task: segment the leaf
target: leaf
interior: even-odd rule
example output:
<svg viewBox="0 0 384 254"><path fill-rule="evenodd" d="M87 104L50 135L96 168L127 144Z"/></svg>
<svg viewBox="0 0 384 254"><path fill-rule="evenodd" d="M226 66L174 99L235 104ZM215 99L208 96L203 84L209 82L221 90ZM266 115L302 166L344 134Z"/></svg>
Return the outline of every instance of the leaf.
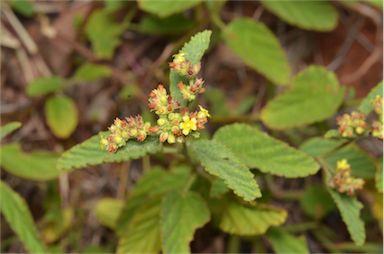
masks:
<svg viewBox="0 0 384 254"><path fill-rule="evenodd" d="M117 251L118 254L129 253L157 253L161 250L160 227L160 199L148 201L142 206L138 207L138 208L133 216L131 222L124 233L119 239Z"/></svg>
<svg viewBox="0 0 384 254"><path fill-rule="evenodd" d="M21 196L12 190L7 184L0 180L0 191L1 195L0 204L0 210L9 225L24 245L25 249L31 253L45 253L45 247L39 238L37 230L30 212L26 203Z"/></svg>
<svg viewBox="0 0 384 254"><path fill-rule="evenodd" d="M208 49L212 32L208 30L200 32L195 35L191 38L189 42L185 43L183 47L178 53L185 53L185 58L193 64L198 64L201 60L202 57L207 49ZM188 84L189 82L187 78L182 76L175 72L176 71L170 70L170 88L171 96L176 100L180 102L181 106L185 106L186 102L183 97L177 86L180 81L183 81L183 83Z"/></svg>
<svg viewBox="0 0 384 254"><path fill-rule="evenodd" d="M124 30L124 26L113 21L108 11L106 10L97 10L93 12L88 21L85 28L85 32L92 45L92 48L98 58L103 59L110 59L113 55L115 50L120 43L120 36Z"/></svg>
<svg viewBox="0 0 384 254"><path fill-rule="evenodd" d="M175 34L184 32L192 29L195 25L194 21L182 15L175 15L164 18L160 18L155 16L149 15L145 15L140 21L138 25L138 29L141 33L152 34Z"/></svg>
<svg viewBox="0 0 384 254"><path fill-rule="evenodd" d="M95 213L96 217L99 222L99 223L112 229L115 229L116 225L124 204L122 200L111 198L103 198L98 201L95 207Z"/></svg>
<svg viewBox="0 0 384 254"><path fill-rule="evenodd" d="M228 187L227 186L224 181L225 180L219 179L221 178L217 178L212 181L212 182L209 195L213 198L219 198L221 197L229 191Z"/></svg>
<svg viewBox="0 0 384 254"><path fill-rule="evenodd" d="M319 157L334 150L339 147L343 144L343 141L326 139L324 138L317 137L309 139L300 146L300 150L304 151L305 152L314 157Z"/></svg>
<svg viewBox="0 0 384 254"><path fill-rule="evenodd" d="M111 69L109 67L102 65L87 63L79 67L76 71L75 76L74 74L74 79L78 81L95 81L102 78L109 77L112 73Z"/></svg>
<svg viewBox="0 0 384 254"><path fill-rule="evenodd" d="M34 16L35 12L35 8L32 2L27 0L11 0L10 3L11 8L18 13L26 17L30 17Z"/></svg>
<svg viewBox="0 0 384 254"><path fill-rule="evenodd" d="M310 253L305 238L302 238L296 237L285 231L281 229L275 228L270 228L272 229L268 230L267 237L271 244L273 249L274 249L275 253L279 254L282 253Z"/></svg>
<svg viewBox="0 0 384 254"><path fill-rule="evenodd" d="M173 14L184 12L186 10L191 8L200 3L200 0L163 0L159 1L147 0L139 0L138 3L139 3L139 7L140 9L145 11L159 16L160 17L165 17L169 16Z"/></svg>
<svg viewBox="0 0 384 254"><path fill-rule="evenodd" d="M26 153L21 149L20 145L16 143L11 143L13 144L1 145L0 161L0 165L8 172L16 176L31 180L35 180L42 181L54 179L58 177L61 173L56 167L57 160L59 156L55 153L44 151L34 151L30 153Z"/></svg>
<svg viewBox="0 0 384 254"><path fill-rule="evenodd" d="M347 227L348 231L356 245L360 245L364 244L365 240L365 232L364 223L360 217L360 211L364 206L358 201L356 197L351 197L344 194L341 194L334 190L328 188L328 190L337 206L341 214L343 220Z"/></svg>
<svg viewBox="0 0 384 254"><path fill-rule="evenodd" d="M377 165L375 177L375 182L377 190L382 193L383 191L383 164L382 159Z"/></svg>
<svg viewBox="0 0 384 254"><path fill-rule="evenodd" d="M345 141L335 140L331 140L317 137L310 139L301 145L300 149L305 152L315 157L320 157L324 158L331 167L335 167L338 160L347 159L352 169L352 175L358 177L369 179L374 177L375 171L375 166L373 158L372 158L356 145L352 144L345 146Z"/></svg>
<svg viewBox="0 0 384 254"><path fill-rule="evenodd" d="M265 8L273 13L288 23L303 29L319 31L329 31L333 30L336 26L338 21L338 13L331 3L326 1L294 1L290 0L275 2L277 1L263 0L261 3Z"/></svg>
<svg viewBox="0 0 384 254"><path fill-rule="evenodd" d="M256 198L261 197L261 193L259 187L251 171L223 145L219 142L207 140L198 140L190 143L188 146L188 151L191 157L200 162L204 167L207 172L224 180L227 186L234 191L235 194L241 197L246 201L250 201Z"/></svg>
<svg viewBox="0 0 384 254"><path fill-rule="evenodd" d="M192 241L194 232L208 222L210 218L209 210L204 200L199 194L192 192L183 193L173 192L167 195L162 202L161 215L161 224L162 246L163 253L190 253L189 243Z"/></svg>
<svg viewBox="0 0 384 254"><path fill-rule="evenodd" d="M61 90L64 86L65 82L66 81L61 78L56 76L52 77L40 78L33 80L27 87L26 93L30 96L31 96L35 97L44 95Z"/></svg>
<svg viewBox="0 0 384 254"><path fill-rule="evenodd" d="M21 123L19 122L11 122L9 123L4 125L0 127L0 140L4 138L4 137L8 135L17 129L21 127Z"/></svg>
<svg viewBox="0 0 384 254"><path fill-rule="evenodd" d="M284 85L288 83L291 70L286 56L278 40L275 36L263 23L247 18L237 18L230 23L225 29L223 33L224 39L226 43L233 51L237 55L249 66L276 84Z"/></svg>
<svg viewBox="0 0 384 254"><path fill-rule="evenodd" d="M346 159L351 166L351 171L353 176L362 178L366 179L370 179L374 178L375 174L376 168L373 158L372 158L357 146L358 145L351 144L340 149L336 152L326 157L326 162L334 168L338 160Z"/></svg>
<svg viewBox="0 0 384 254"><path fill-rule="evenodd" d="M230 234L241 235L260 235L265 233L269 227L273 226L277 226L283 224L287 217L287 213L285 210L279 209L273 207L265 206L246 206L236 203L230 200L223 210L219 226L221 230Z"/></svg>
<svg viewBox="0 0 384 254"><path fill-rule="evenodd" d="M46 101L44 111L45 109L45 114L48 125L52 131L57 137L65 139L69 137L75 130L77 126L78 122L78 113L77 108L75 104L71 98L63 95L57 95L52 97L51 97Z"/></svg>
<svg viewBox="0 0 384 254"><path fill-rule="evenodd" d="M135 186L126 203L122 211L117 224L117 232L120 237L117 253L125 253L129 252L136 253L154 253L159 252L161 247L160 232L160 207L163 196L170 192L176 192L182 190L190 177L190 170L185 168L181 168L169 172L159 169L153 169L145 173Z"/></svg>
<svg viewBox="0 0 384 254"><path fill-rule="evenodd" d="M59 170L67 171L71 171L75 169L107 163L129 161L127 160L137 159L147 154L152 154L160 151L162 147L158 139L159 138L151 137L147 138L144 142L140 142L132 140L128 142L125 146L121 148L115 153L110 153L100 148L100 135L96 135L82 143L75 146L62 154L58 161L57 166ZM106 132L102 134L107 134Z"/></svg>
<svg viewBox="0 0 384 254"><path fill-rule="evenodd" d="M328 192L323 186L317 184L315 185L311 185L306 188L302 197L300 200L300 205L304 212L311 217L319 220L323 218L332 211L336 208L333 202L331 197Z"/></svg>
<svg viewBox="0 0 384 254"><path fill-rule="evenodd" d="M334 73L328 71L324 68L319 66L311 66L306 69L297 75L293 81L292 87L287 91L271 100L263 109L261 113L261 118L265 124L274 129L284 129L301 126L325 120L335 114L343 99L344 89L339 86L337 79Z"/></svg>
<svg viewBox="0 0 384 254"><path fill-rule="evenodd" d="M319 170L319 165L309 156L302 152L291 147L287 144L270 136L254 127L246 124L232 124L221 128L214 134L214 140L223 144L243 163L252 168L259 168L262 172L287 177L303 177L314 174Z"/></svg>
<svg viewBox="0 0 384 254"><path fill-rule="evenodd" d="M369 93L361 102L358 108L359 111L364 113L367 114L368 114L373 110L372 101L377 95L383 96L383 82L381 82L373 88Z"/></svg>

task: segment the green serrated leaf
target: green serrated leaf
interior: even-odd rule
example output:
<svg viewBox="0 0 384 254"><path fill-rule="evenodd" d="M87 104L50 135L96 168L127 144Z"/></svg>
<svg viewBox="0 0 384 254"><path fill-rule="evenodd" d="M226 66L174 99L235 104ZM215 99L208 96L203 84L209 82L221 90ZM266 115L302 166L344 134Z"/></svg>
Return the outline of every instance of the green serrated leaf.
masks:
<svg viewBox="0 0 384 254"><path fill-rule="evenodd" d="M195 35L191 38L189 42L185 43L183 47L178 53L185 53L185 58L193 64L198 64L201 60L202 57L209 46L212 31L206 30ZM185 106L186 102L183 97L177 86L180 81L186 84L189 84L189 81L187 77L183 77L174 71L172 69L170 72L170 92L172 97L176 100L180 102L181 106Z"/></svg>
<svg viewBox="0 0 384 254"><path fill-rule="evenodd" d="M336 77L334 73L328 71L324 68L319 66L311 66L306 69L297 75L294 80L291 89L271 100L263 109L261 113L261 118L265 124L274 129L284 129L301 126L325 120L335 114L343 99L344 91L339 85Z"/></svg>
<svg viewBox="0 0 384 254"><path fill-rule="evenodd" d="M168 194L164 199L162 203L161 216L162 249L164 253L190 253L189 243L192 241L194 232L208 222L210 218L209 210L204 200L199 194L192 192L182 193L174 192Z"/></svg>
<svg viewBox="0 0 384 254"><path fill-rule="evenodd" d="M26 89L27 94L30 96L40 96L45 95L49 93L55 92L62 89L64 86L65 82L66 81L61 78L56 76L53 77L41 78L36 79L29 84Z"/></svg>
<svg viewBox="0 0 384 254"><path fill-rule="evenodd" d="M11 122L9 123L4 125L0 127L0 140L17 129L21 127L21 123L19 122Z"/></svg>
<svg viewBox="0 0 384 254"><path fill-rule="evenodd" d="M143 33L150 34L175 34L184 32L192 29L195 24L194 21L188 18L183 15L175 15L164 18L160 18L155 16L147 15L140 20L140 22L138 25L138 30Z"/></svg>
<svg viewBox="0 0 384 254"><path fill-rule="evenodd" d="M278 40L275 36L263 23L247 18L237 18L230 23L223 32L224 39L226 43L244 62L246 64L260 73L268 79L277 84L284 85L288 83L291 70L286 56Z"/></svg>
<svg viewBox="0 0 384 254"><path fill-rule="evenodd" d="M223 144L238 158L249 167L259 169L263 172L286 177L303 177L314 174L319 170L319 166L314 159L302 152L294 148L283 142L272 137L252 126L245 124L232 124L221 128L214 134L214 140Z"/></svg>
<svg viewBox="0 0 384 254"><path fill-rule="evenodd" d="M190 143L188 146L188 150L191 156L202 164L207 172L224 180L227 186L234 191L235 194L241 197L246 201L250 201L256 198L261 197L261 193L258 185L253 175L248 168L223 145L219 142L207 140L198 140Z"/></svg>
<svg viewBox="0 0 384 254"><path fill-rule="evenodd" d="M85 28L85 32L92 45L92 48L98 58L105 59L110 59L113 55L115 50L120 43L120 36L123 32L124 28L123 24L115 23L107 10L97 10L93 12L88 21Z"/></svg>
<svg viewBox="0 0 384 254"><path fill-rule="evenodd" d="M160 17L165 17L169 16L173 14L180 13L185 11L200 3L200 0L163 0L159 1L147 0L139 0L138 3L139 3L139 7L140 9L145 11L156 15Z"/></svg>
<svg viewBox="0 0 384 254"><path fill-rule="evenodd" d="M213 198L219 198L221 197L229 191L228 187L227 186L224 181L225 180L219 179L221 178L217 178L212 181L212 182L209 195Z"/></svg>
<svg viewBox="0 0 384 254"><path fill-rule="evenodd" d="M32 253L46 253L45 247L39 238L38 232L34 223L33 219L26 203L20 195L12 190L7 184L0 180L0 191L1 195L0 204L0 210L6 220L15 233L24 245L25 249Z"/></svg>
<svg viewBox="0 0 384 254"><path fill-rule="evenodd" d="M111 198L103 198L98 201L95 207L95 213L96 217L99 222L99 223L112 229L115 229L118 219L123 208L124 203L122 200Z"/></svg>
<svg viewBox="0 0 384 254"><path fill-rule="evenodd" d="M288 23L303 29L319 31L329 31L333 30L336 26L338 21L338 13L335 7L330 3L326 1L294 1L290 0L280 1L263 0L262 3L265 8L273 13Z"/></svg>
<svg viewBox="0 0 384 254"><path fill-rule="evenodd" d="M300 200L300 205L304 212L309 216L318 220L324 218L325 216L336 208L329 194L326 189L322 186L317 184L318 185L311 185L306 188L302 197Z"/></svg>
<svg viewBox="0 0 384 254"><path fill-rule="evenodd" d="M44 107L47 123L50 128L55 135L56 136L64 139L69 137L75 130L77 126L78 122L78 113L77 108L75 104L71 98L63 95L57 95L49 98L45 103L45 107Z"/></svg>
<svg viewBox="0 0 384 254"><path fill-rule="evenodd" d="M383 96L383 82L381 82L373 88L369 93L361 102L358 108L359 111L364 113L367 114L368 114L373 110L372 101L377 95Z"/></svg>
<svg viewBox="0 0 384 254"><path fill-rule="evenodd" d="M106 66L102 65L87 63L78 68L75 73L73 78L78 81L95 81L102 78L108 77L110 76L112 72L110 68Z"/></svg>
<svg viewBox="0 0 384 254"><path fill-rule="evenodd" d="M279 254L288 253L296 253L294 254L303 253L310 253L305 238L297 237L281 229L275 228L270 228L272 229L268 230L267 237L271 244L273 249L274 249L275 253Z"/></svg>
<svg viewBox="0 0 384 254"><path fill-rule="evenodd" d="M122 211L117 224L117 231L120 237L117 253L154 253L159 252L161 247L160 234L160 209L162 197L170 192L178 192L182 190L190 177L190 170L186 168L179 168L169 172L159 169L153 169L145 173L140 179L131 193Z"/></svg>
<svg viewBox="0 0 384 254"><path fill-rule="evenodd" d="M128 225L124 232L119 239L117 253L121 254L126 253L157 253L161 250L160 227L160 213L161 203L159 199L145 201L147 202L141 206L139 206L133 215L131 221Z"/></svg>
<svg viewBox="0 0 384 254"><path fill-rule="evenodd" d="M34 151L30 153L27 153L21 150L20 144L14 143L1 146L0 161L0 165L8 172L16 176L31 180L37 180L39 181L55 179L59 176L61 172L56 169L56 165L59 155L51 152L43 151Z"/></svg>
<svg viewBox="0 0 384 254"><path fill-rule="evenodd" d="M121 162L139 158L147 154L152 154L161 150L162 146L156 137L148 137L144 142L140 142L132 140L128 141L126 145L118 150L116 153L109 153L100 147L100 135L96 135L82 143L75 146L62 154L58 161L57 166L59 170L68 171L85 167L97 165L105 163ZM107 135L107 131L101 134Z"/></svg>
<svg viewBox="0 0 384 254"><path fill-rule="evenodd" d="M245 206L234 202L230 200L223 210L222 213L219 226L221 230L228 233L238 235L259 235L263 234L267 231L269 227L273 226L277 226L283 224L287 217L287 212L282 209L278 209L274 207L266 206Z"/></svg>
<svg viewBox="0 0 384 254"><path fill-rule="evenodd" d="M365 234L364 222L360 217L360 211L364 206L358 201L356 197L351 197L347 195L339 193L336 191L328 188L328 190L336 204L341 214L343 220L347 227L348 231L356 245L360 245L364 244L366 235Z"/></svg>

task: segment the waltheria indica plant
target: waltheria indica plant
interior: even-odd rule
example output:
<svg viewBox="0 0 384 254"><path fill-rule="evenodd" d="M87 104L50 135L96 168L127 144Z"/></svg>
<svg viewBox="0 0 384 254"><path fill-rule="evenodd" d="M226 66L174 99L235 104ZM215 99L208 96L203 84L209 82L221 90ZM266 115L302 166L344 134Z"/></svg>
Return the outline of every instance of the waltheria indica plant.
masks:
<svg viewBox="0 0 384 254"><path fill-rule="evenodd" d="M297 232L310 231L316 239L332 250L343 252L338 245L330 245L321 220L338 209L354 244L365 248L365 225L359 213L363 206L358 199L373 193L382 192L382 168L357 146L358 139L383 139L382 92L382 83L375 87L354 112L341 114L337 113L343 102L345 91L333 73L320 66L310 66L292 78L290 86L284 88L284 92L267 102L263 109L247 123L235 123L218 128L211 138L206 135L200 135L201 130L207 127L209 118L215 119L215 115L197 103L198 95L203 93L207 87L200 75L201 59L209 46L211 31L204 31L193 36L173 58L170 64L169 91L161 84L148 95L148 107L157 117L154 122L144 121L142 116L130 116L124 119L116 118L108 130L87 140L63 153L57 163L57 167L63 172L104 163L123 162L143 158L143 174L129 193L127 200L115 199L102 199L96 206L96 216L100 222L113 230L118 238L117 253L189 253L196 230L203 227L215 227L228 234L231 244L239 245L239 235L246 241L260 243L267 241L277 253L283 246L286 252L294 253L309 252L306 239L296 236ZM311 139L299 138L298 128L331 119L336 115L336 121L331 121L324 136L324 128L315 131ZM275 183L275 178L308 178L300 191L283 190ZM303 211L294 211L307 220L315 223L294 224L283 204L289 200L296 200ZM228 38L237 39L229 29L225 34ZM286 138L285 142L267 133ZM156 155L152 161L149 155Z"/></svg>

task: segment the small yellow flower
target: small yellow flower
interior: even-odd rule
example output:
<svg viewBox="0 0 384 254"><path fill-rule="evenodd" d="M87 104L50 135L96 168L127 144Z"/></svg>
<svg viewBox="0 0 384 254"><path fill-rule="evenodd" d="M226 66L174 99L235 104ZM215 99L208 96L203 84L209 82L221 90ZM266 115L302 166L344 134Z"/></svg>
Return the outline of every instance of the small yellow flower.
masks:
<svg viewBox="0 0 384 254"><path fill-rule="evenodd" d="M208 111L208 110L199 105L200 112L198 114L198 118L203 118L207 117L207 118L211 117L211 116Z"/></svg>
<svg viewBox="0 0 384 254"><path fill-rule="evenodd" d="M177 53L179 54L175 54L174 57L174 63L182 63L186 61L185 57L185 53Z"/></svg>
<svg viewBox="0 0 384 254"><path fill-rule="evenodd" d="M196 118L191 118L187 115L186 115L182 117L183 122L181 123L180 124L180 129L182 129L182 133L185 135L188 135L192 129L193 131L197 130L197 122Z"/></svg>
<svg viewBox="0 0 384 254"><path fill-rule="evenodd" d="M340 170L345 170L350 168L350 164L348 163L346 159L341 160L337 161L337 169Z"/></svg>

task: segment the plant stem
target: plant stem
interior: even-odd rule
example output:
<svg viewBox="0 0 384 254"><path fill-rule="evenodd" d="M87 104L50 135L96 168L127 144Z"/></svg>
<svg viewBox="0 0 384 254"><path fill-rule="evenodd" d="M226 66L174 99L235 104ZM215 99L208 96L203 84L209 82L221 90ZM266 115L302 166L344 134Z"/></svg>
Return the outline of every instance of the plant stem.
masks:
<svg viewBox="0 0 384 254"><path fill-rule="evenodd" d="M307 222L296 224L285 226L284 229L289 232L294 233L299 232L306 231L314 229L318 227L318 222L314 221L312 222Z"/></svg>
<svg viewBox="0 0 384 254"><path fill-rule="evenodd" d="M228 241L227 248L227 253L239 253L240 247L240 238L238 236L234 235L230 235Z"/></svg>
<svg viewBox="0 0 384 254"><path fill-rule="evenodd" d="M196 179L196 175L194 172L189 178L183 189L183 193L184 193L188 192L190 188Z"/></svg>

